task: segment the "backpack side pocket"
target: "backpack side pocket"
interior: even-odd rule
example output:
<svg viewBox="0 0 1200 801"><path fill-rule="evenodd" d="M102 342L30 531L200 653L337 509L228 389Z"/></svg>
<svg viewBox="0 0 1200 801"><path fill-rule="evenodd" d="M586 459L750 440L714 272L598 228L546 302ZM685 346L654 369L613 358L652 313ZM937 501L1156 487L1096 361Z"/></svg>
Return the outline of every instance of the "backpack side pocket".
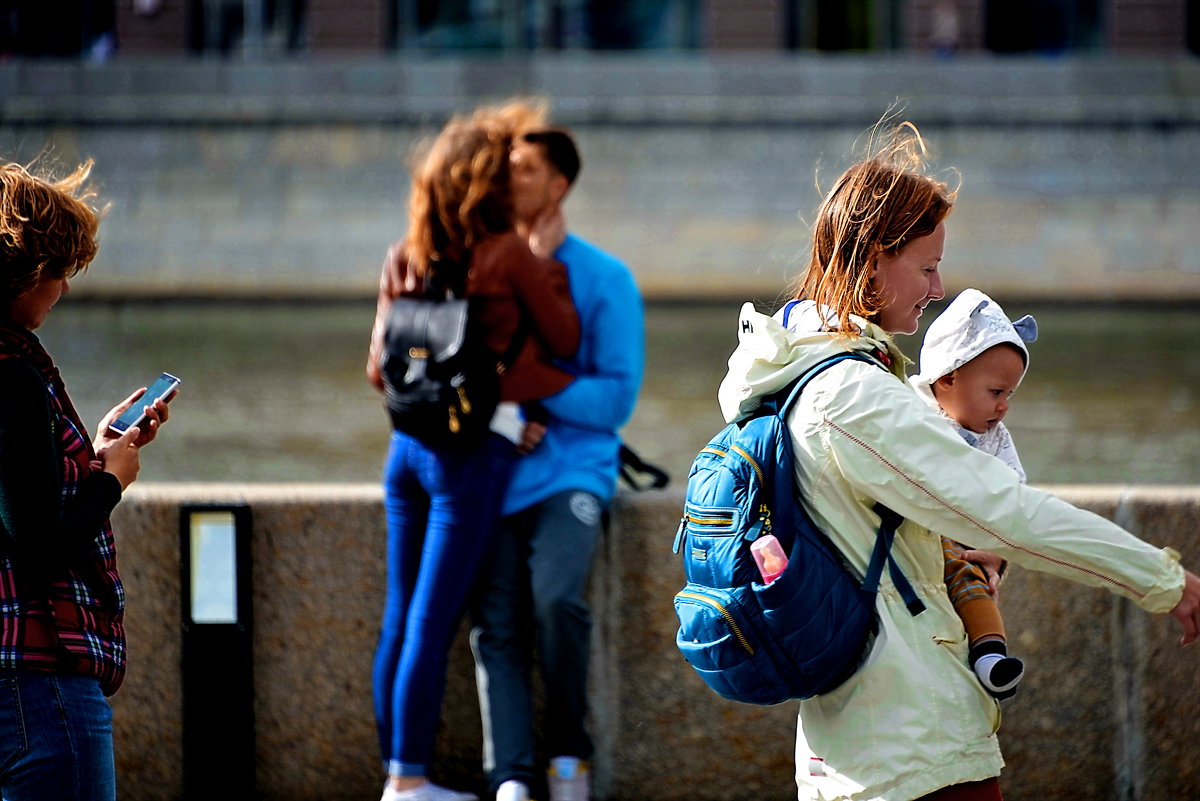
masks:
<svg viewBox="0 0 1200 801"><path fill-rule="evenodd" d="M763 648L762 623L757 617L755 602L748 587L720 590L689 582L675 597L674 606L681 625L677 634L677 646L686 659L710 688L726 699L755 704L777 704L792 697L768 650Z"/></svg>
<svg viewBox="0 0 1200 801"><path fill-rule="evenodd" d="M754 597L749 601L758 605L762 618L762 630L788 671L789 679L803 694L792 696L804 698L829 692L839 686L856 671L869 652L877 626L874 594L862 590L855 581L846 581L839 568L831 564L819 569L815 563L829 560L815 549L807 552L808 563L789 564L783 573L770 584L755 584L750 587Z"/></svg>
<svg viewBox="0 0 1200 801"><path fill-rule="evenodd" d="M757 569L745 546L743 510L735 506L719 506L703 505L687 502L684 509L684 564L686 577L689 582L710 587L731 587L748 583L758 576Z"/></svg>

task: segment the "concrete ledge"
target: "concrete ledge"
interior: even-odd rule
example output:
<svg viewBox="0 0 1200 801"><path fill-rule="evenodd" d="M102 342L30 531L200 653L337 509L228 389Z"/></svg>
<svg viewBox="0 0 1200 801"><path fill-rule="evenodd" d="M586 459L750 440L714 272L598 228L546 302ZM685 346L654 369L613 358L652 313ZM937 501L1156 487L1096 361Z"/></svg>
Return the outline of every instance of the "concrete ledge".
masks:
<svg viewBox="0 0 1200 801"><path fill-rule="evenodd" d="M1108 125L1169 127L1200 122L1200 64L1190 58L1111 58L965 57L950 61L910 55L641 55L590 53L515 58L390 58L255 62L124 58L108 64L32 61L0 64L0 121L11 123L135 124L142 123L268 124L281 122L423 124L486 101L522 93L553 97L556 116L565 124L740 125L822 125L866 127L891 103L905 103L909 114L931 125Z"/></svg>
<svg viewBox="0 0 1200 801"><path fill-rule="evenodd" d="M380 490L373 485L136 485L114 515L129 603L130 676L114 700L120 797L133 801L166 801L182 794L180 631L179 510L183 504L246 503L253 513L254 660L258 798L297 801L336 801L374 797L382 779L371 709L370 668L384 588L384 527ZM1029 668L1019 697L1006 706L1002 740L1009 765L1003 777L1006 799L1179 799L1200 797L1200 768L1193 751L1200 734L1200 702L1194 697L1197 651L1178 649L1178 627L1168 616L1150 617L1109 594L1017 569L1003 590L1010 637ZM794 798L792 771L795 705L759 708L731 704L710 693L675 652L672 597L683 581L670 547L683 496L677 491L617 498L612 529L598 557L591 592L596 628L592 670L595 797L600 801L767 801ZM1199 564L1200 488L1055 487L1058 496L1124 524L1146 540L1181 550L1185 564ZM434 776L460 787L479 786L480 733L470 658L461 635L452 655Z"/></svg>

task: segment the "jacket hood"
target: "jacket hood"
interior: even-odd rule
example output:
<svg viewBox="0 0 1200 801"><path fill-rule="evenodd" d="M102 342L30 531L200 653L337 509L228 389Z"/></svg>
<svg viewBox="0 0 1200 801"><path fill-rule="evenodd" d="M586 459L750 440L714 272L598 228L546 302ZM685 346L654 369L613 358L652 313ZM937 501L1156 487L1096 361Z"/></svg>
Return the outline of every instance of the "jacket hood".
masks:
<svg viewBox="0 0 1200 801"><path fill-rule="evenodd" d="M890 370L902 379L908 361L884 330L864 319L852 316L851 321L860 329L857 336L840 338L831 330L834 317L810 300L789 302L772 317L756 311L752 303L742 304L738 320L738 345L728 360L728 371L718 390L718 400L726 423L741 419L755 410L763 397L778 391L823 359L848 351L875 352L885 355L891 362Z"/></svg>

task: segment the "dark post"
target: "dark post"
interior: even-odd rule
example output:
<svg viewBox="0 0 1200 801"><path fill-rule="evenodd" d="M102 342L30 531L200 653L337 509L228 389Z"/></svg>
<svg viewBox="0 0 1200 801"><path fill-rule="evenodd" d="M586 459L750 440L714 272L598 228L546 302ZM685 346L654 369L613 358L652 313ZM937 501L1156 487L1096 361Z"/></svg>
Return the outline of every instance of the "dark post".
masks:
<svg viewBox="0 0 1200 801"><path fill-rule="evenodd" d="M215 798L251 798L255 796L255 749L251 603L250 508L243 505L192 505L181 507L182 603L183 776L185 801L210 801Z"/></svg>

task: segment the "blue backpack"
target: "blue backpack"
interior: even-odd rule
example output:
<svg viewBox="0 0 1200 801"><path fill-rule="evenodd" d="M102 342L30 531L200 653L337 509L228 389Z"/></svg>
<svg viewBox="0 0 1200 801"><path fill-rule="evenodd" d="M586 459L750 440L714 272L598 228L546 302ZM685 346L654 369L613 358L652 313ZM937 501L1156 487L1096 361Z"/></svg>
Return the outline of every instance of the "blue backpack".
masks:
<svg viewBox="0 0 1200 801"><path fill-rule="evenodd" d="M885 562L911 614L916 615L925 609L891 555L891 543L903 518L880 503L874 509L881 518L875 547L865 578L855 575L838 549L817 528L801 504L795 485L790 437L785 422L786 414L811 378L847 358L882 366L862 353L844 353L817 364L786 389L766 398L754 415L725 427L695 458L689 475L684 512L673 546L675 554L682 548L687 585L675 596L674 606L680 623L676 646L704 681L723 698L761 705L808 698L836 689L860 667L877 631L876 595ZM789 558L785 571L768 584L763 583L749 546L766 533L776 536Z"/></svg>

